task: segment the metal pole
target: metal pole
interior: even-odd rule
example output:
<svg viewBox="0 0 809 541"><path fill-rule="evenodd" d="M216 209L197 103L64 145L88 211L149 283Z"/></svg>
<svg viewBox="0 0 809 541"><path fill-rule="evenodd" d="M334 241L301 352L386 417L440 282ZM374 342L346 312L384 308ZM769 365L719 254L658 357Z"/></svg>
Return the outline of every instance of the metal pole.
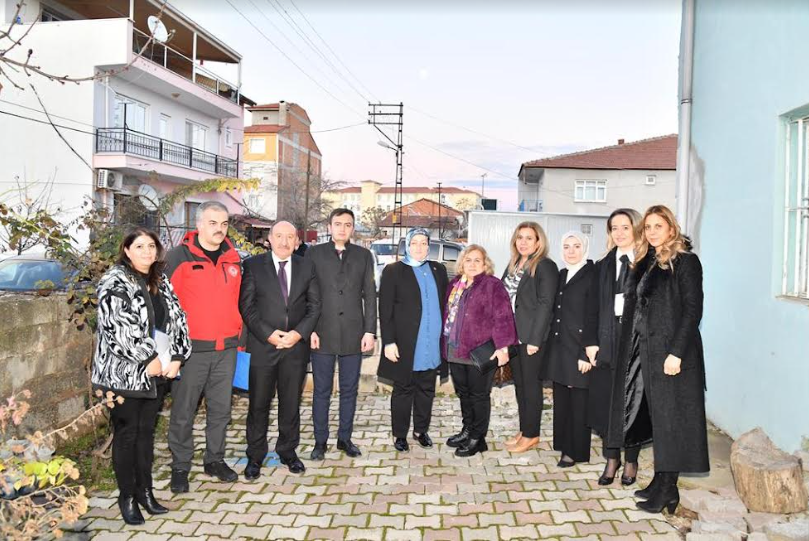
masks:
<svg viewBox="0 0 809 541"><path fill-rule="evenodd" d="M441 207L441 190L442 182L437 182L438 190L438 240L442 240L442 231L441 212L442 208Z"/></svg>
<svg viewBox="0 0 809 541"><path fill-rule="evenodd" d="M485 173L481 175L482 180L481 185L481 198L483 199L485 196L485 179L487 175L487 173ZM481 207L482 205L482 200L481 202Z"/></svg>

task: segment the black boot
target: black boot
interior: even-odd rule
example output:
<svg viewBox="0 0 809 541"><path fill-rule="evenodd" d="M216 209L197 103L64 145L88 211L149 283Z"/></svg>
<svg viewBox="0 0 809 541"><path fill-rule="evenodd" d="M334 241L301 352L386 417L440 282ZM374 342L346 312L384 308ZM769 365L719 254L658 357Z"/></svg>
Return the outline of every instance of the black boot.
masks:
<svg viewBox="0 0 809 541"><path fill-rule="evenodd" d="M652 495L657 489L659 485L660 481L660 476L659 472L655 472L652 481L648 484L646 488L634 492L634 496L638 498L645 499L649 499Z"/></svg>
<svg viewBox="0 0 809 541"><path fill-rule="evenodd" d="M156 499L153 493L152 487L147 489L143 489L138 491L135 498L138 504L144 508L150 515L158 515L168 513L169 509L160 504Z"/></svg>
<svg viewBox="0 0 809 541"><path fill-rule="evenodd" d="M637 502L636 506L641 510L652 513L661 513L664 508L667 509L670 514L674 513L679 503L679 492L677 486L678 472L660 472L659 488L645 501Z"/></svg>
<svg viewBox="0 0 809 541"><path fill-rule="evenodd" d="M134 495L119 495L118 502L122 517L125 523L129 525L141 525L145 523L145 520L141 512L135 499Z"/></svg>
<svg viewBox="0 0 809 541"><path fill-rule="evenodd" d="M464 426L460 432L450 437L447 441L447 445L450 447L457 448L462 446L469 438L469 427Z"/></svg>
<svg viewBox="0 0 809 541"><path fill-rule="evenodd" d="M470 438L460 447L455 450L455 455L461 457L469 457L488 450L487 444L484 438L474 439Z"/></svg>

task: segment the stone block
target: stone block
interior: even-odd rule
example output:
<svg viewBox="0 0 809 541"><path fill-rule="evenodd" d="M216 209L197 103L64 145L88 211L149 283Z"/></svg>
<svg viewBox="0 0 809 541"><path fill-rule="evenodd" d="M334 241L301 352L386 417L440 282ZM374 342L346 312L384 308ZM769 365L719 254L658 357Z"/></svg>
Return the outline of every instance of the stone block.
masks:
<svg viewBox="0 0 809 541"><path fill-rule="evenodd" d="M764 532L771 541L809 541L809 518L805 517L788 522L771 524L765 525Z"/></svg>
<svg viewBox="0 0 809 541"><path fill-rule="evenodd" d="M797 513L807 509L808 496L804 484L801 461L796 457L778 449L762 429L757 428L740 436L731 446L731 468L739 497L751 511L774 513Z"/></svg>

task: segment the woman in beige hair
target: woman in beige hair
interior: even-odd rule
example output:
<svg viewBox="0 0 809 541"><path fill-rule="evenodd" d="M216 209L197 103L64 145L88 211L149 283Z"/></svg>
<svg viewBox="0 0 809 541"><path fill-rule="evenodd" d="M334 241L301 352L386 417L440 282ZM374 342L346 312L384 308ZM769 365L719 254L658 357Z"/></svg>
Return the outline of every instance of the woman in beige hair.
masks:
<svg viewBox="0 0 809 541"><path fill-rule="evenodd" d="M556 293L559 275L557 265L547 256L548 244L545 232L537 222L525 221L516 227L511 240L511 259L502 279L510 298L515 317L519 344L519 353L511 362L519 414L519 432L506 442L506 449L515 453L525 452L538 446L542 409L542 383L540 378L541 364L552 316L554 297Z"/></svg>
<svg viewBox="0 0 809 541"><path fill-rule="evenodd" d="M491 346L482 349L494 352L488 360L497 360L497 365L502 366L509 362L508 348L517 342L514 318L508 294L502 282L493 275L493 265L484 248L472 243L461 253L457 265L457 274L448 285L442 336L442 351L449 364L454 386L460 401L463 425L461 432L449 438L446 445L456 448L455 456L467 457L489 450L485 440L488 430L491 407L490 396L495 370L482 371L473 361L472 352L481 346Z"/></svg>
<svg viewBox="0 0 809 541"><path fill-rule="evenodd" d="M684 237L672 212L663 205L648 208L643 219L645 241L638 248L625 293L624 319L612 402L607 445L614 448L643 444L653 439L655 476L649 487L635 494L647 500L636 503L639 509L659 514L665 507L672 514L680 501L677 485L679 472L709 472L709 466L704 397L705 382L703 349L699 328L703 308L702 269L699 259L690 249L690 242Z"/></svg>

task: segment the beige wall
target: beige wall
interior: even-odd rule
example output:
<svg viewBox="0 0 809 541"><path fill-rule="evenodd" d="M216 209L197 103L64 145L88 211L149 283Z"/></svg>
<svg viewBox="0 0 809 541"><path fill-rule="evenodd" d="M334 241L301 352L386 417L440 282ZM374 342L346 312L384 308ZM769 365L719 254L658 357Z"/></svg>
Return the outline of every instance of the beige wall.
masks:
<svg viewBox="0 0 809 541"><path fill-rule="evenodd" d="M626 207L633 208L642 213L645 209L654 204L665 204L674 210L675 200L675 171L645 170L591 170L569 169L546 169L537 193L537 184L518 183L518 201L539 199L543 201L542 211L548 212L609 215L615 208ZM606 180L606 202L578 202L574 200L576 180ZM655 175L655 185L646 185L647 175Z"/></svg>
<svg viewBox="0 0 809 541"><path fill-rule="evenodd" d="M335 207L339 206L352 209L359 218L367 208L378 207L388 211L392 210L394 205L394 193L378 193L382 185L374 181L362 181L361 186L361 193L332 192L324 193L324 197L331 201ZM446 205L459 210L467 210L471 208L478 208L480 204L480 196L476 193L453 193L445 194L441 193ZM407 205L421 199L439 200L436 192L419 192L403 194L403 204Z"/></svg>

